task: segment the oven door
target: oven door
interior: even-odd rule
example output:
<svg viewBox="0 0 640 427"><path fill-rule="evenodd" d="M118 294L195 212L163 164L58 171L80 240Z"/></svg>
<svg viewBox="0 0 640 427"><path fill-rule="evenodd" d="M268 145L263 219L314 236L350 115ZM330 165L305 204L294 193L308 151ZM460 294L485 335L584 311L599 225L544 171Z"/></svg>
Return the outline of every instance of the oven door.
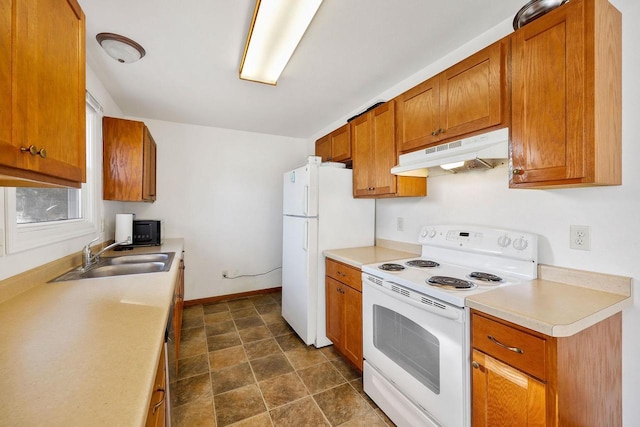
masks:
<svg viewBox="0 0 640 427"><path fill-rule="evenodd" d="M465 310L392 283L363 275L363 343L365 360L373 369L364 376L379 375L383 377L378 381L365 383L365 391L374 384L392 384L383 390L372 390L373 399L384 411L385 403L377 400L386 400L386 406L394 406L393 402L407 399L420 408L434 421L433 425L452 426L466 426L469 422L469 398L467 344L465 326ZM409 424L410 419L399 413L398 425ZM420 416L425 414L414 414L413 419Z"/></svg>

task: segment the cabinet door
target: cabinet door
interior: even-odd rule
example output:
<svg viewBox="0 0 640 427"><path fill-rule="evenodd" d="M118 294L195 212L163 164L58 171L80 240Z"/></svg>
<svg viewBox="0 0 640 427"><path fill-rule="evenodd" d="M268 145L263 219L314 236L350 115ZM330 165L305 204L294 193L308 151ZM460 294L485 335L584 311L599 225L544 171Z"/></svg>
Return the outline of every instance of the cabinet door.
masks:
<svg viewBox="0 0 640 427"><path fill-rule="evenodd" d="M176 285L175 294L174 317L173 322L175 346L176 370L176 375L178 371L178 364L182 322L184 299L184 273L185 267L184 262L181 258L180 262L178 279Z"/></svg>
<svg viewBox="0 0 640 427"><path fill-rule="evenodd" d="M11 146L1 148L11 148L9 153L18 156L17 165L21 169L77 183L85 181L86 158L85 150L85 29L83 12L75 0L61 1L15 1L13 5L15 13L13 22L14 30L12 65L13 88L11 113L12 117L12 137ZM38 154L21 153L19 149L34 146ZM0 128L0 137L4 143L6 135L3 124Z"/></svg>
<svg viewBox="0 0 640 427"><path fill-rule="evenodd" d="M145 426L148 427L158 427L165 426L166 422L165 418L166 404L166 380L165 357L165 348L163 344L154 381L153 389L151 392L151 399L147 415Z"/></svg>
<svg viewBox="0 0 640 427"><path fill-rule="evenodd" d="M512 116L512 157L514 173L512 177L512 184L577 179L584 177L584 122L585 104L583 91L585 86L584 41L584 2L572 2L541 19L531 23L514 33L512 67L513 71Z"/></svg>
<svg viewBox="0 0 640 427"><path fill-rule="evenodd" d="M317 140L315 144L315 155L321 157L323 162L332 160L331 157L331 139L329 134Z"/></svg>
<svg viewBox="0 0 640 427"><path fill-rule="evenodd" d="M370 181L370 171L374 157L371 135L371 122L369 119L369 114L365 114L355 119L350 123L353 152L353 178L354 196L367 196L371 195L374 189Z"/></svg>
<svg viewBox="0 0 640 427"><path fill-rule="evenodd" d="M440 99L439 90L438 77L436 76L420 84L404 93L396 98L397 110L398 142L398 148L400 152L408 152L418 148L430 145L438 141L439 117L439 105Z"/></svg>
<svg viewBox="0 0 640 427"><path fill-rule="evenodd" d="M373 193L376 195L387 195L396 193L396 177L390 173L391 168L397 164L397 157L395 141L395 114L394 101L390 101L378 107L370 112L371 128L372 133L371 137L373 146L373 163L369 169L369 178L374 188Z"/></svg>
<svg viewBox="0 0 640 427"><path fill-rule="evenodd" d="M343 296L344 304L344 338L343 347L345 355L362 371L363 367L362 360L363 352L362 314L362 294L348 286L343 286L342 289L344 292Z"/></svg>
<svg viewBox="0 0 640 427"><path fill-rule="evenodd" d="M473 132L500 124L506 115L503 107L505 103L504 98L508 96L506 58L508 47L508 39L498 42L474 54L448 69L440 74L440 124L439 139L446 139Z"/></svg>
<svg viewBox="0 0 640 427"><path fill-rule="evenodd" d="M329 277L326 277L326 335L338 348L342 348L343 344L343 334L344 320L343 315L344 309L343 296L342 292L344 287L341 283Z"/></svg>
<svg viewBox="0 0 640 427"><path fill-rule="evenodd" d="M156 144L145 125L144 134L143 172L142 183L142 198L143 200L152 202L156 200Z"/></svg>
<svg viewBox="0 0 640 427"><path fill-rule="evenodd" d="M331 160L338 162L349 160L351 157L351 144L350 127L348 123L330 134L331 138Z"/></svg>
<svg viewBox="0 0 640 427"><path fill-rule="evenodd" d="M6 113L11 111L12 100L11 95L12 74L11 69L11 56L12 52L11 45L12 0L0 0L0 110L3 114L0 114L0 164L11 167L15 167L19 158L18 149L12 145L11 134L11 114Z"/></svg>
<svg viewBox="0 0 640 427"><path fill-rule="evenodd" d="M472 356L472 423L473 427L498 426L545 426L545 384L485 354L474 349Z"/></svg>

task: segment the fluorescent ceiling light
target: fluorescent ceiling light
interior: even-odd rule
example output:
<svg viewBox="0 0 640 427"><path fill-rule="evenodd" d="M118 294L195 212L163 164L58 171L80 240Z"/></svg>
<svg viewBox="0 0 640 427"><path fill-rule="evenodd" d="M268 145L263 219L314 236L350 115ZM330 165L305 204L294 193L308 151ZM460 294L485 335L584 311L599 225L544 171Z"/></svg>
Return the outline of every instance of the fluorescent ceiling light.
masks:
<svg viewBox="0 0 640 427"><path fill-rule="evenodd" d="M287 64L323 0L257 0L252 22L249 32L240 69L240 79L255 81L275 85L279 77Z"/></svg>

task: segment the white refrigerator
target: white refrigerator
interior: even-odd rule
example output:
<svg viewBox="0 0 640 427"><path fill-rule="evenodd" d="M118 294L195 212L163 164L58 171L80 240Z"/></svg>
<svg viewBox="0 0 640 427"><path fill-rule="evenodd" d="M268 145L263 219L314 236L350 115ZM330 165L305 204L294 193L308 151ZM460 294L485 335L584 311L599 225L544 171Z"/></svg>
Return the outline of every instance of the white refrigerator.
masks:
<svg viewBox="0 0 640 427"><path fill-rule="evenodd" d="M353 199L352 171L334 163L320 163L320 157L310 156L307 164L284 174L283 185L283 252L282 275L282 315L289 324L306 344L321 347L332 344L326 336L325 289L325 271L324 250L374 245L375 215L375 201L371 199Z"/></svg>

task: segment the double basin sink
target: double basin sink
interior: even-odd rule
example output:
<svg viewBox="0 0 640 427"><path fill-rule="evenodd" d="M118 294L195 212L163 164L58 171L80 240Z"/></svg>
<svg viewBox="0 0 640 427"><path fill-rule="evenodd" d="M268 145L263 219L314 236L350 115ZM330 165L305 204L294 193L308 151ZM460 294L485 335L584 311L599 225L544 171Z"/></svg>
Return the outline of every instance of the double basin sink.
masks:
<svg viewBox="0 0 640 427"><path fill-rule="evenodd" d="M55 282L93 278L159 272L165 272L170 270L175 252L135 254L112 257L101 257L98 262L86 268L81 266L67 272L51 281Z"/></svg>

